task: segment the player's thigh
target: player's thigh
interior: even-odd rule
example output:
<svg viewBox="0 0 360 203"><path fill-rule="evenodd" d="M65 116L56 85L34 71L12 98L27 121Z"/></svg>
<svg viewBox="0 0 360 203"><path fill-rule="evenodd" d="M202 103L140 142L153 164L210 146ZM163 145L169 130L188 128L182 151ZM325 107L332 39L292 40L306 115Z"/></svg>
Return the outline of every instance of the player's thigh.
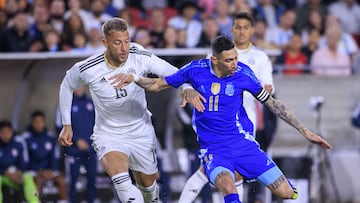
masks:
<svg viewBox="0 0 360 203"><path fill-rule="evenodd" d="M129 164L129 159L128 155L122 152L118 151L111 151L107 153L100 159L100 163L106 173L111 177L117 174L125 172L128 172Z"/></svg>
<svg viewBox="0 0 360 203"><path fill-rule="evenodd" d="M269 185L267 186L271 191L274 195L283 199L287 199L291 198L293 194L293 190L289 183L288 184L287 178L283 175L282 175L279 177L273 182Z"/></svg>
<svg viewBox="0 0 360 203"><path fill-rule="evenodd" d="M235 188L234 180L232 175L229 171L225 170L217 174L216 178L215 179L215 185L221 192L221 193L225 195L233 193L237 193L236 186Z"/></svg>

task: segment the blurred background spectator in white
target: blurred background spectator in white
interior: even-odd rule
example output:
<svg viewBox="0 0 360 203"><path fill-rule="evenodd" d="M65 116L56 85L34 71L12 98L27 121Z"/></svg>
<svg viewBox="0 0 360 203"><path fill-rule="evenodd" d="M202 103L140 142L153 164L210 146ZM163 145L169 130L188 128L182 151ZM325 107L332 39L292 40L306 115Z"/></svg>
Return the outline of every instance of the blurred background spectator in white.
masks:
<svg viewBox="0 0 360 203"><path fill-rule="evenodd" d="M52 27L60 34L63 32L64 26L64 22L65 22L63 17L65 13L65 4L64 0L52 0L50 6L50 14L49 22Z"/></svg>

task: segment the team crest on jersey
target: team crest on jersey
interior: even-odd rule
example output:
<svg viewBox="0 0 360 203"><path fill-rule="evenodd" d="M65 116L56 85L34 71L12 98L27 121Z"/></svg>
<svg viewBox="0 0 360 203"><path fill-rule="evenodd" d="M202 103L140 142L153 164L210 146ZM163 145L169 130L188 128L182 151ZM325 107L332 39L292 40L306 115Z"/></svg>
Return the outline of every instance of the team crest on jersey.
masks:
<svg viewBox="0 0 360 203"><path fill-rule="evenodd" d="M221 88L221 84L219 83L213 82L211 86L211 91L213 95L215 95L219 94Z"/></svg>
<svg viewBox="0 0 360 203"><path fill-rule="evenodd" d="M17 157L18 155L18 150L15 148L13 148L11 152L13 157Z"/></svg>
<svg viewBox="0 0 360 203"><path fill-rule="evenodd" d="M125 72L129 73L133 73L136 74L136 72L134 68L130 68Z"/></svg>
<svg viewBox="0 0 360 203"><path fill-rule="evenodd" d="M45 148L48 152L49 151L52 149L52 144L50 142L46 142L45 144Z"/></svg>
<svg viewBox="0 0 360 203"><path fill-rule="evenodd" d="M225 93L225 94L229 96L233 96L234 94L235 89L234 91L234 85L230 82L226 84Z"/></svg>

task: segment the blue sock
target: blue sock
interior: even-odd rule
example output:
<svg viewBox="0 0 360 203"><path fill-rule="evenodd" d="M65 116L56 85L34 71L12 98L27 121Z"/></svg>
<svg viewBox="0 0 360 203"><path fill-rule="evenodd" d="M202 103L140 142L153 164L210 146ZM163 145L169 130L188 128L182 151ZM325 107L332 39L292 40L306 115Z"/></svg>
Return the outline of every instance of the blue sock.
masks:
<svg viewBox="0 0 360 203"><path fill-rule="evenodd" d="M224 197L225 203L241 203L240 198L239 200L239 195L237 194L229 194Z"/></svg>

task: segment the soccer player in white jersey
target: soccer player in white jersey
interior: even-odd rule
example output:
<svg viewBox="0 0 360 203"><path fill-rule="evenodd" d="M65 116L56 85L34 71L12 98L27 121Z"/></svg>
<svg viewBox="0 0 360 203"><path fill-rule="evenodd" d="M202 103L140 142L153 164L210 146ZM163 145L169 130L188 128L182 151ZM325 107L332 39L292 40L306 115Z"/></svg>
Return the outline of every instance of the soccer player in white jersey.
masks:
<svg viewBox="0 0 360 203"><path fill-rule="evenodd" d="M266 53L253 45L250 40L254 32L254 21L251 15L247 13L240 13L234 16L232 30L231 30L234 37L234 42L238 55L238 61L239 61L249 66L255 74L261 84L269 93L273 94L275 90L273 82L272 71L272 65L270 60ZM190 203L194 201L204 186L208 181L203 171L202 166L187 180L180 196L179 203ZM252 134L255 135L256 125L256 115L255 98L248 92L244 92L243 103L246 112L253 125L253 129ZM237 180L235 184L240 197L241 199L243 195L243 181L241 176L237 176Z"/></svg>
<svg viewBox="0 0 360 203"><path fill-rule="evenodd" d="M151 122L151 114L147 109L147 104L144 90L135 84L130 85L120 89L115 89L110 81L112 76L119 73L135 73L140 75L151 73L161 76L165 76L175 73L178 69L144 49L140 44L131 43L127 24L122 18L112 18L103 25L104 37L103 41L106 51L88 58L75 64L72 68L67 71L60 87L59 99L63 128L59 136L59 143L65 146L72 146L71 107L73 90L88 84L95 108L95 123L91 140L101 165L109 176L121 201L136 203L158 202L159 191L156 181L157 166L156 155L156 142L154 129ZM137 186L133 185L128 172L129 168L133 171Z"/></svg>

